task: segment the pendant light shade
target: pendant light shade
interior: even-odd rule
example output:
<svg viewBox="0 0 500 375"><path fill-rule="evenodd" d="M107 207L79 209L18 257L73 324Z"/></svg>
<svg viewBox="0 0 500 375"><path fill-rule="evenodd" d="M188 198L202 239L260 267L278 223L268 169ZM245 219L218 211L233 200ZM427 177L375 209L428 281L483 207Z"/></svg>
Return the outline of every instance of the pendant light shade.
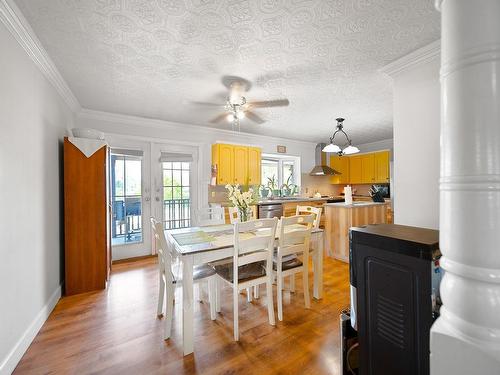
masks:
<svg viewBox="0 0 500 375"><path fill-rule="evenodd" d="M350 145L349 146L342 150L343 154L347 154L346 155L358 153L360 151L357 147Z"/></svg>
<svg viewBox="0 0 500 375"><path fill-rule="evenodd" d="M323 152L332 153L337 153L339 156L353 154L360 152L360 151L357 147L353 146L351 140L343 129L343 124L344 118L336 118L337 126L336 130L330 138L330 143L322 149ZM334 142L335 137L338 133L342 133L345 137L347 141L342 148L336 144Z"/></svg>
<svg viewBox="0 0 500 375"><path fill-rule="evenodd" d="M327 145L322 149L323 152L330 153L337 153L341 151L340 147L332 143L331 143Z"/></svg>

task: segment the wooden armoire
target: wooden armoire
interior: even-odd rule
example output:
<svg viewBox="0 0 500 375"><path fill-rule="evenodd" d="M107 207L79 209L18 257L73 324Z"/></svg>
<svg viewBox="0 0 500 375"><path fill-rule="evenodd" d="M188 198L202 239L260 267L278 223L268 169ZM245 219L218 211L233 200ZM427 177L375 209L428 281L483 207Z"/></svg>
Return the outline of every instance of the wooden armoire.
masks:
<svg viewBox="0 0 500 375"><path fill-rule="evenodd" d="M110 219L110 211L108 185L109 167L109 146L104 145L88 157L66 137L64 141L64 203L65 247L65 295L72 295L106 288L111 264Z"/></svg>

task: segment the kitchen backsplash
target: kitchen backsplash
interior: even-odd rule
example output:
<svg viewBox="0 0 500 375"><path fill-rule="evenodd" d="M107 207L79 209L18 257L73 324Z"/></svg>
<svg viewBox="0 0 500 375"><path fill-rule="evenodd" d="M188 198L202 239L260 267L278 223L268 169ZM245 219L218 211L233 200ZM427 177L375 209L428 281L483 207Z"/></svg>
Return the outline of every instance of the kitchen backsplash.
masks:
<svg viewBox="0 0 500 375"><path fill-rule="evenodd" d="M340 194L343 190L343 186L335 185L330 184L330 176L311 176L306 173L301 173L301 196L313 196L317 191L322 195L335 196Z"/></svg>
<svg viewBox="0 0 500 375"><path fill-rule="evenodd" d="M330 177L326 176L311 176L306 173L301 173L301 190L300 195L306 197L312 196L318 191L321 195L332 196L339 196L343 191L344 185L334 185L330 183ZM208 186L208 203L218 203L227 202L227 191L223 185L216 186ZM357 195L368 196L369 194L370 184L364 184L360 185L352 185L353 190L353 194ZM244 186L243 188L244 192L248 187Z"/></svg>

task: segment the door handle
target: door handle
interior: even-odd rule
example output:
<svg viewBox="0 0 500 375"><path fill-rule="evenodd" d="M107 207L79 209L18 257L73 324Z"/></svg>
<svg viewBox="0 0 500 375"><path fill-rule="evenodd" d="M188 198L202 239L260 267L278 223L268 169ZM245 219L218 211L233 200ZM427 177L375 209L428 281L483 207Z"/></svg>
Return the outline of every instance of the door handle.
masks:
<svg viewBox="0 0 500 375"><path fill-rule="evenodd" d="M160 197L156 197L155 199L158 203L160 201Z"/></svg>

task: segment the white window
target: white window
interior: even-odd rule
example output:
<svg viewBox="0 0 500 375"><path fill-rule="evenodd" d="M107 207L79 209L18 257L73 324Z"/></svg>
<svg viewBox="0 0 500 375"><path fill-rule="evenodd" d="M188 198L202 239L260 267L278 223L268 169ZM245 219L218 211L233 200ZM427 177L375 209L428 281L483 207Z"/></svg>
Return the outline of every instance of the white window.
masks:
<svg viewBox="0 0 500 375"><path fill-rule="evenodd" d="M278 155L268 154L263 154L262 158L261 169L262 184L274 189L280 189L284 184L300 186L300 158L298 157Z"/></svg>

